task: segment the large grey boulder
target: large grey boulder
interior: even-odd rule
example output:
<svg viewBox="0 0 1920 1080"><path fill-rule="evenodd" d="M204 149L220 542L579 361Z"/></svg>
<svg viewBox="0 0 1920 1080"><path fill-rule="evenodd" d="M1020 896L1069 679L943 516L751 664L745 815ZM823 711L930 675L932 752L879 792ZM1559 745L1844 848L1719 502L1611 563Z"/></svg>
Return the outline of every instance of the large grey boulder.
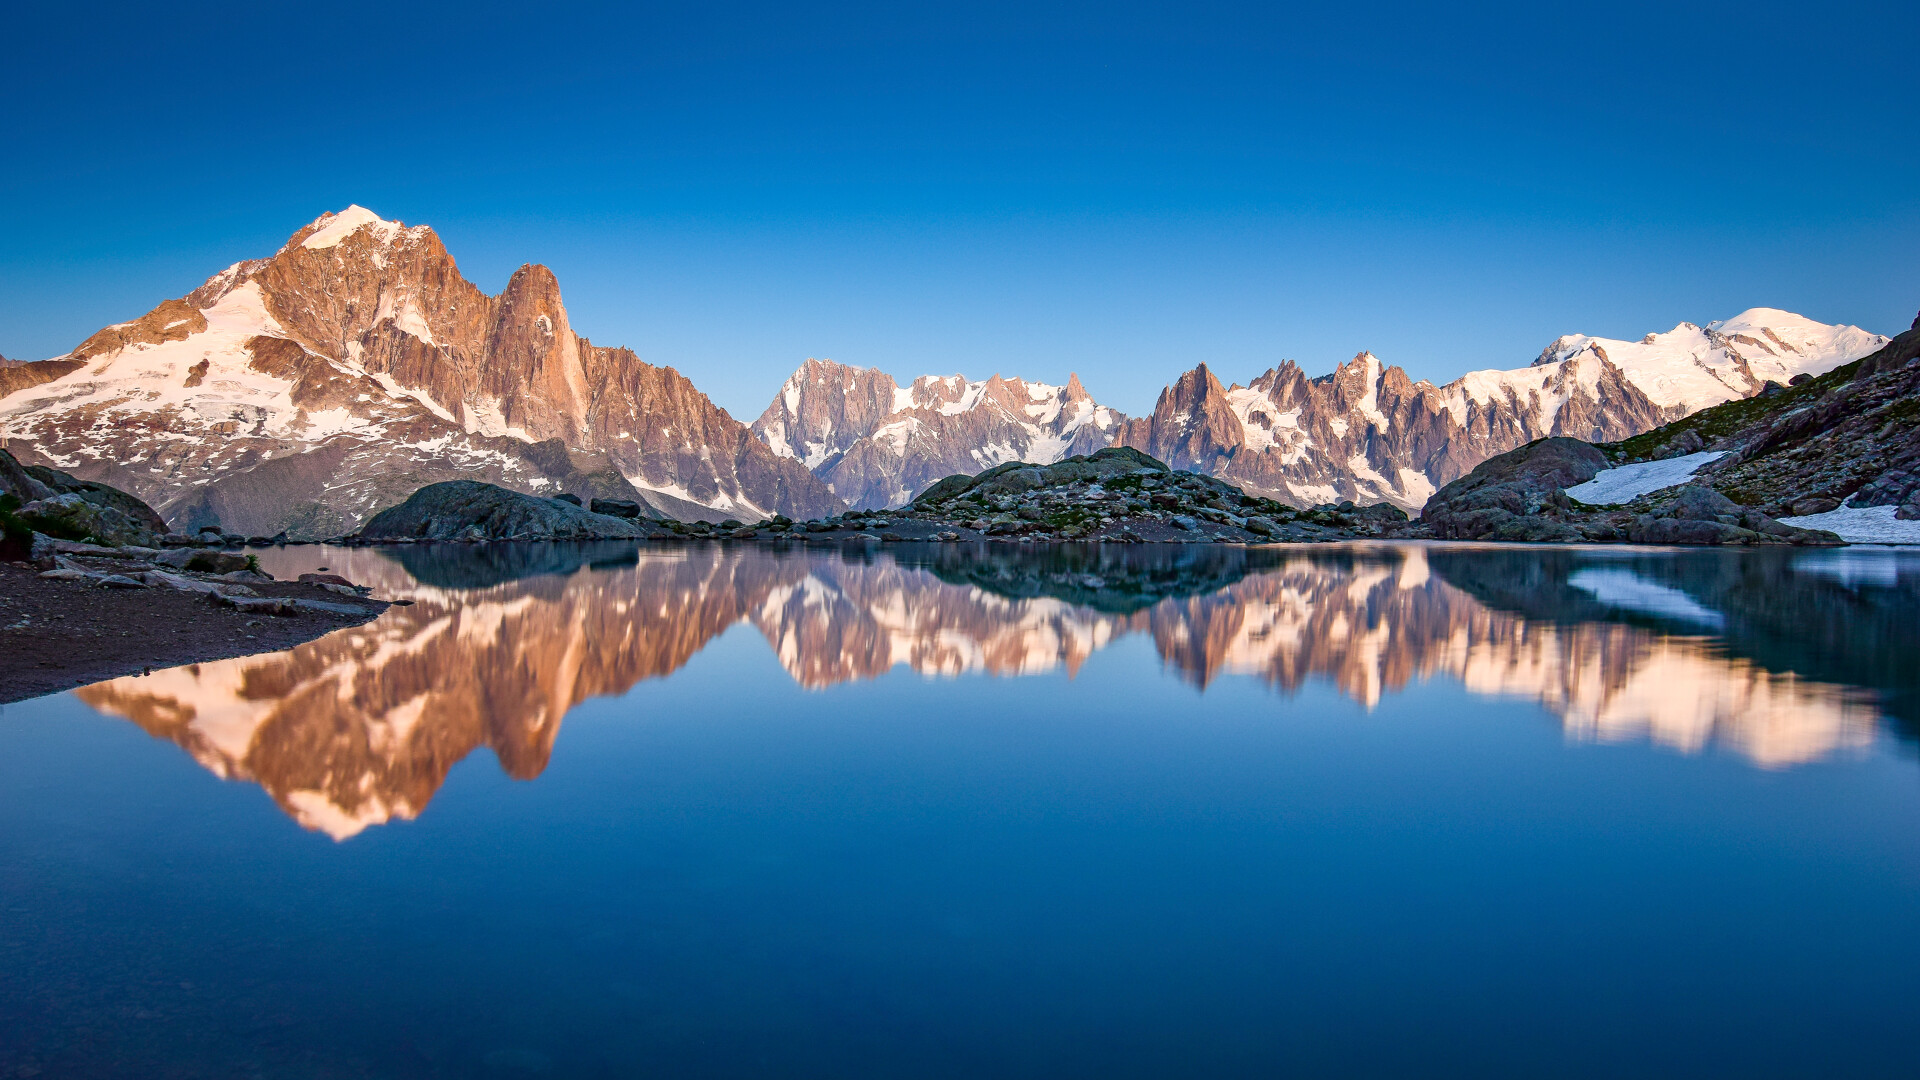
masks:
<svg viewBox="0 0 1920 1080"><path fill-rule="evenodd" d="M536 497L478 481L450 481L423 486L399 506L391 507L374 516L357 535L367 540L579 540L640 538L649 534L646 528L636 522L589 511L565 501Z"/></svg>
<svg viewBox="0 0 1920 1080"><path fill-rule="evenodd" d="M0 449L0 495L13 495L22 502L21 517L40 522L33 527L51 535L72 539L91 539L111 545L133 544L152 545L168 530L165 521L141 499L105 484L81 480L59 470L41 466L23 465L5 449Z"/></svg>
<svg viewBox="0 0 1920 1080"><path fill-rule="evenodd" d="M147 523L133 519L112 506L98 504L77 493L67 493L28 503L19 509L18 516L36 531L58 538L90 541L113 546L154 544L158 536Z"/></svg>
<svg viewBox="0 0 1920 1080"><path fill-rule="evenodd" d="M58 493L34 477L6 450L0 448L0 495L12 495L23 504L50 497Z"/></svg>

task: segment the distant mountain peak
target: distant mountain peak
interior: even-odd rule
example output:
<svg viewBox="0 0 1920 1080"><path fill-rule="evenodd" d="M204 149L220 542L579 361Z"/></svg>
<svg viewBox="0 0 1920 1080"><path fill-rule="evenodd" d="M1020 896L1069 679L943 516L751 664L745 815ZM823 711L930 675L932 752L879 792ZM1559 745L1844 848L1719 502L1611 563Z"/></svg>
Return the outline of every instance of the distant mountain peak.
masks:
<svg viewBox="0 0 1920 1080"><path fill-rule="evenodd" d="M853 507L874 509L903 505L930 482L960 472L972 473L1013 459L1047 463L1105 447L1124 417L1096 402L1074 374L1063 387L994 373L984 380L970 380L963 375L922 375L903 388L883 371L808 359L787 381L752 429L775 453L801 461Z"/></svg>

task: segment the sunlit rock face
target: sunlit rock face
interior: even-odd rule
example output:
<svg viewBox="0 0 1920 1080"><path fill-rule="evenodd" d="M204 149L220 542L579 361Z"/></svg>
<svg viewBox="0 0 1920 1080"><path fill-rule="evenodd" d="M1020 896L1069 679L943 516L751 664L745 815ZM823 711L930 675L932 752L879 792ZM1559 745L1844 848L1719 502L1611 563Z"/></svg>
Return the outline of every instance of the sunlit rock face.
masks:
<svg viewBox="0 0 1920 1080"><path fill-rule="evenodd" d="M1855 684L1906 687L1914 679L1885 658L1907 646L1876 634L1862 605L1911 604L1920 580L1844 563L1762 565L1751 557L1611 559L1597 570L1577 553L1396 546L1349 549L1207 549L965 554L948 547L869 559L709 545L667 549L614 544L328 551L334 569L414 604L286 652L204 664L102 683L77 692L89 704L176 742L217 775L260 783L295 820L338 838L423 810L455 762L485 745L512 777L530 779L544 770L566 712L588 697L623 694L644 678L670 676L723 631L744 622L757 628L795 683L816 690L906 669L929 678L1077 674L1094 654L1128 634L1147 635L1168 671L1202 688L1225 676L1255 677L1286 693L1320 678L1368 707L1422 679L1451 678L1475 694L1537 701L1575 741L1647 740L1688 754L1719 746L1765 768L1784 767L1858 749L1874 737L1880 710ZM1782 607L1810 614L1786 629L1769 620Z"/></svg>
<svg viewBox="0 0 1920 1080"><path fill-rule="evenodd" d="M0 372L0 426L47 463L136 493L182 528L213 519L246 534L340 535L428 482L479 479L531 493L640 498L677 517L755 519L778 512L805 518L835 512L842 503L805 468L774 453L673 369L646 364L628 350L594 345L573 330L554 274L542 265L523 265L495 297L467 282L433 229L387 221L358 206L313 220L268 258L239 262L135 321L103 329L64 357Z"/></svg>

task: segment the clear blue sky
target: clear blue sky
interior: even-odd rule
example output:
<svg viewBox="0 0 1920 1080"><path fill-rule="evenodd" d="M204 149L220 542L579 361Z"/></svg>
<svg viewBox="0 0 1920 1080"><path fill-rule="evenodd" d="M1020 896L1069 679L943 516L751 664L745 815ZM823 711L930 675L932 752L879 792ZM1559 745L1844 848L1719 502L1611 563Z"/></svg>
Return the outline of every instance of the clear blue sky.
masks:
<svg viewBox="0 0 1920 1080"><path fill-rule="evenodd" d="M1141 412L1172 377L1200 360L1241 382L1288 356L1319 374L1364 347L1437 382L1474 367L1523 365L1564 331L1631 337L1764 304L1893 334L1920 308L1920 4L1504 5L1079 5L458 5L436 11L404 5L20 5L10 16L0 182L0 354L35 359L64 352L101 325L134 317L237 259L268 254L306 220L353 202L439 231L469 277L491 292L523 261L555 268L577 331L680 369L742 420L755 416L807 355L915 373L1015 374L1056 381L1076 369L1099 398Z"/></svg>

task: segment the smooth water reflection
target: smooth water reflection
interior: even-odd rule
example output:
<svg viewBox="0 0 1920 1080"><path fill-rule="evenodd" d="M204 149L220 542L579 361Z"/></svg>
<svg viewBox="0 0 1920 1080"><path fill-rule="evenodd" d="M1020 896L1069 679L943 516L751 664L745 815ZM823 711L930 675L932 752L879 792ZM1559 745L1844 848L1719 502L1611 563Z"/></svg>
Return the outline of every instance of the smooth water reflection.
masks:
<svg viewBox="0 0 1920 1080"><path fill-rule="evenodd" d="M118 679L74 692L90 705L179 744L216 775L259 782L301 824L344 839L375 823L419 815L456 762L485 745L510 777L532 780L546 767L566 713L586 698L624 694L642 680L671 676L718 635L743 622L758 631L795 683L815 689L879 677L900 666L926 676L1075 674L1092 654L1131 634L1148 637L1167 671L1201 688L1226 675L1255 677L1286 694L1319 677L1368 707L1422 679L1453 678L1475 694L1536 700L1578 741L1647 740L1687 754L1722 746L1761 768L1783 768L1862 750L1891 710L1911 709L1920 673L1909 660L1920 641L1920 552L1639 552L1402 545L1264 550L1152 547L1061 549L906 547L858 555L711 545L663 549L607 544L276 551L282 572L309 569L318 558L410 606L293 650Z"/></svg>
<svg viewBox="0 0 1920 1080"><path fill-rule="evenodd" d="M1920 560L1903 551L1738 552L1390 545L1287 549L886 545L870 551L613 545L270 551L278 575L326 565L414 603L293 650L112 681L0 711L0 1077L1161 1077L1165 1076L1768 1077L1910 1073L1920 984L1920 767L1916 765Z"/></svg>

